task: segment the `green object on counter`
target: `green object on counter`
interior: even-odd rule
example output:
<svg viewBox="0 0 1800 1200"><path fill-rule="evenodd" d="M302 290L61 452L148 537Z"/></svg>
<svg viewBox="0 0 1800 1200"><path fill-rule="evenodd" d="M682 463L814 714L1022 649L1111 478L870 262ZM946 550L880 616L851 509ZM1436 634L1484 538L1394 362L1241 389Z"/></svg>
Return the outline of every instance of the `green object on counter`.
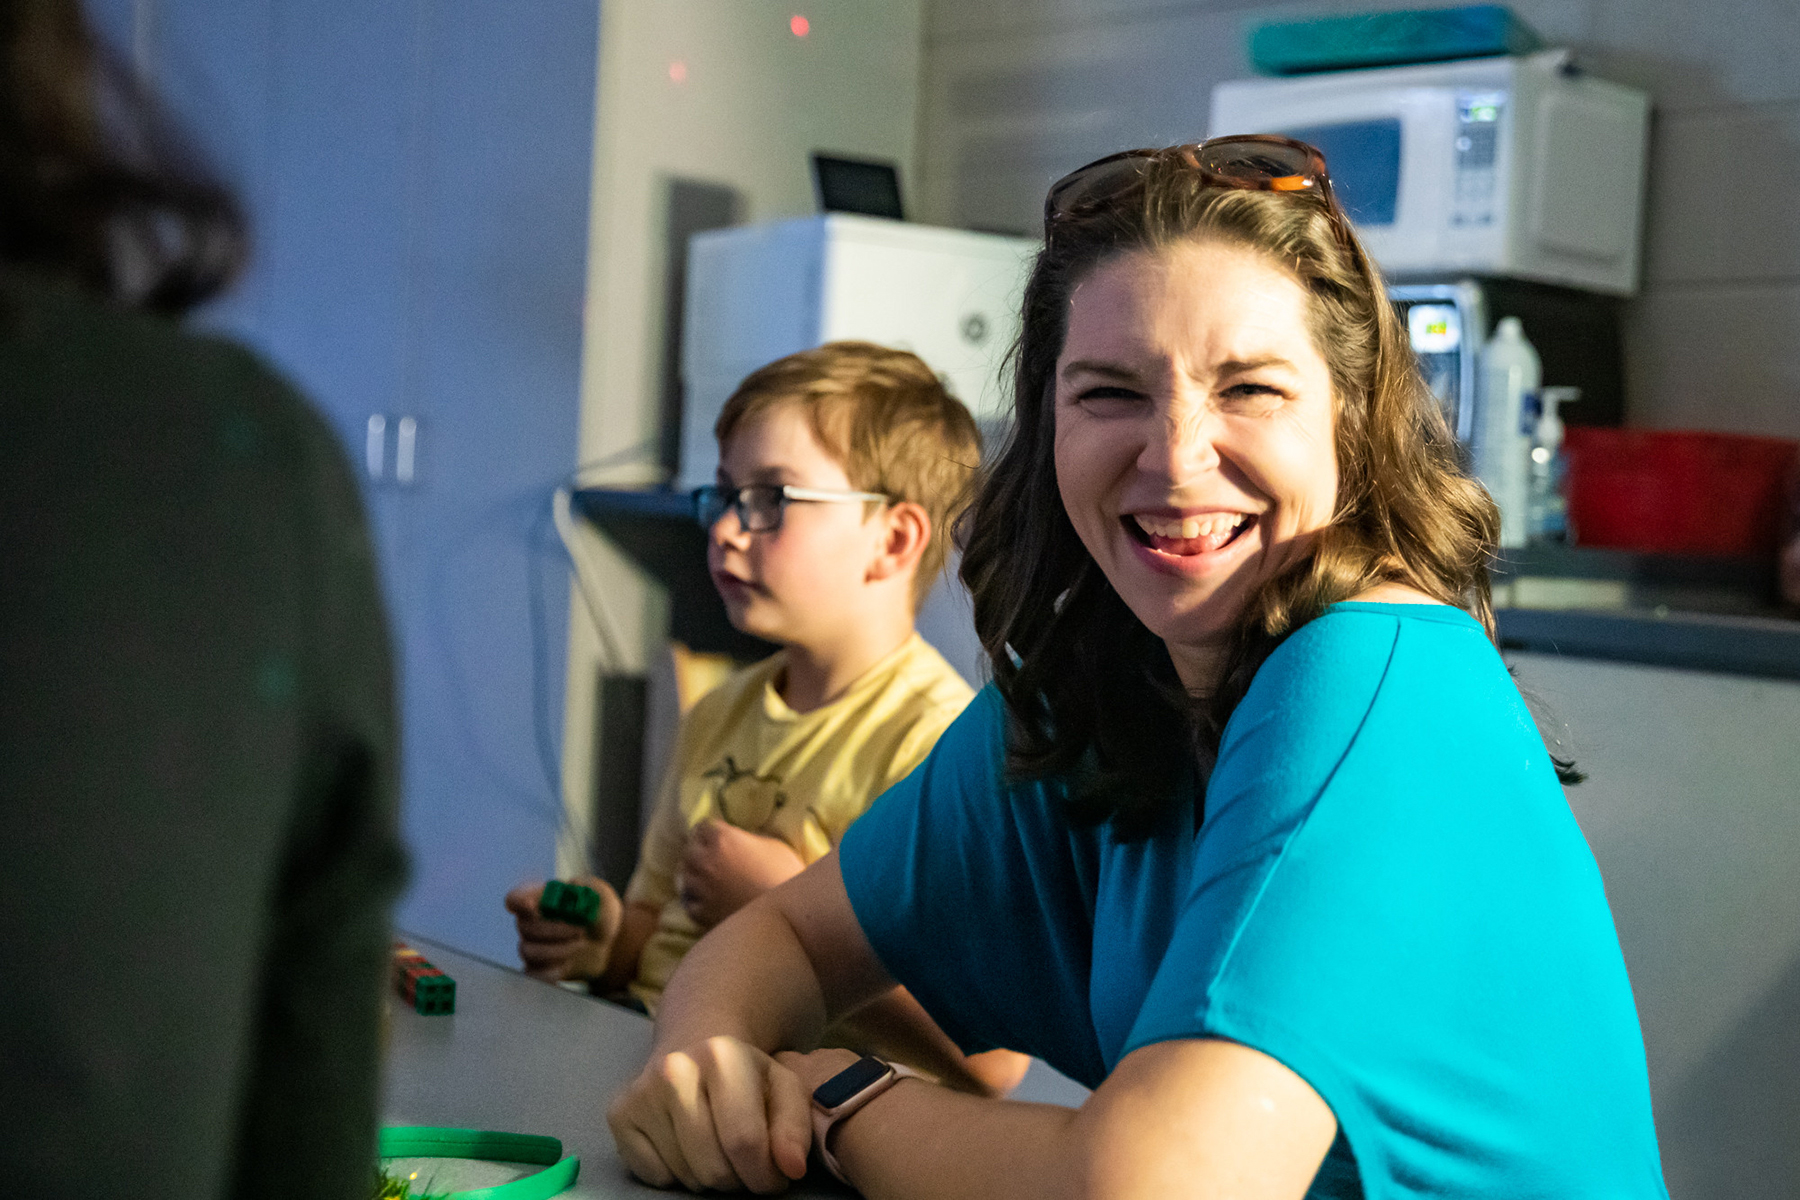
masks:
<svg viewBox="0 0 1800 1200"><path fill-rule="evenodd" d="M1249 55L1253 67L1262 74L1288 75L1527 53L1542 48L1543 40L1505 5L1475 5L1455 8L1374 13L1270 24L1256 28L1250 36Z"/></svg>
<svg viewBox="0 0 1800 1200"><path fill-rule="evenodd" d="M423 1015L447 1015L455 1013L455 981L451 978L440 973L418 977L414 986L414 1010Z"/></svg>
<svg viewBox="0 0 1800 1200"><path fill-rule="evenodd" d="M561 1140L546 1136L431 1126L384 1127L379 1133L378 1154L382 1159L422 1157L459 1158L487 1161L520 1162L545 1166L543 1170L499 1186L446 1193L441 1200L548 1200L572 1186L578 1176L580 1160L576 1156L563 1157Z"/></svg>

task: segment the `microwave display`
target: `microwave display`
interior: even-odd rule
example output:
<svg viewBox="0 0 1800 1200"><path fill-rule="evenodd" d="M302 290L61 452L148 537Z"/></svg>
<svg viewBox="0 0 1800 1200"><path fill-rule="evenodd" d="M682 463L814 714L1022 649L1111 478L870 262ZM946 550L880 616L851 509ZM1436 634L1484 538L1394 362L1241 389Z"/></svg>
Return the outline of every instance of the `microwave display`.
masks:
<svg viewBox="0 0 1800 1200"><path fill-rule="evenodd" d="M1279 131L1288 136L1315 146L1324 154L1334 194L1353 224L1359 227L1394 225L1401 178L1401 121L1395 117L1340 123L1313 125Z"/></svg>

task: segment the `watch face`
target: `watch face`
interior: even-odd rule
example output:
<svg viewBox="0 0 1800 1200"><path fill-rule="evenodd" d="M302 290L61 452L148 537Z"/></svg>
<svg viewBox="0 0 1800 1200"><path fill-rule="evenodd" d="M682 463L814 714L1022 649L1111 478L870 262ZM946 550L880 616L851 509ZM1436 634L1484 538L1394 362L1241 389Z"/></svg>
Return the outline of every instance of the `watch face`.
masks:
<svg viewBox="0 0 1800 1200"><path fill-rule="evenodd" d="M820 1107L829 1110L838 1107L887 1075L891 1069L887 1064L876 1058L865 1056L859 1061L820 1085L813 1094L813 1100Z"/></svg>

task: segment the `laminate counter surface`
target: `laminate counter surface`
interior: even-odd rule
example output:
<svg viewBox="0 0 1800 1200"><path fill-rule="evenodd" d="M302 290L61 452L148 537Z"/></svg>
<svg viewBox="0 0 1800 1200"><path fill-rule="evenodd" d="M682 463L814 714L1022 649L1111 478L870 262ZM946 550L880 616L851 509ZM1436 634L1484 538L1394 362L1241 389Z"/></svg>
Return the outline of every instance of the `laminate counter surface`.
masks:
<svg viewBox="0 0 1800 1200"><path fill-rule="evenodd" d="M456 1012L446 1016L420 1016L394 998L383 1111L387 1125L438 1125L554 1136L581 1159L580 1176L568 1200L658 1197L686 1194L655 1190L633 1180L615 1151L605 1120L606 1104L639 1072L651 1045L652 1023L640 1015L411 935L400 935L457 982ZM516 1177L524 1168L436 1161L420 1168L421 1180L440 1189L486 1187ZM1086 1091L1040 1063L1035 1063L1015 1097L1078 1106ZM791 1197L840 1197L854 1195L817 1168L785 1194ZM403 1175L418 1165L407 1161Z"/></svg>

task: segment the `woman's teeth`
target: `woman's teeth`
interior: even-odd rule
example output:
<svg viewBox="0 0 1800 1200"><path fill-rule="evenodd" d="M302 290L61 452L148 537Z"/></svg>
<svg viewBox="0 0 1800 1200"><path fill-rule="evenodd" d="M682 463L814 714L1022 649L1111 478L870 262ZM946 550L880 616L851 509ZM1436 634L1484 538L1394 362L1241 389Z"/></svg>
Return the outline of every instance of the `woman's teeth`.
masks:
<svg viewBox="0 0 1800 1200"><path fill-rule="evenodd" d="M1171 540L1189 541L1203 538L1212 539L1234 532L1247 518L1247 513L1217 513L1171 520L1134 513L1133 518L1144 532L1153 537Z"/></svg>

